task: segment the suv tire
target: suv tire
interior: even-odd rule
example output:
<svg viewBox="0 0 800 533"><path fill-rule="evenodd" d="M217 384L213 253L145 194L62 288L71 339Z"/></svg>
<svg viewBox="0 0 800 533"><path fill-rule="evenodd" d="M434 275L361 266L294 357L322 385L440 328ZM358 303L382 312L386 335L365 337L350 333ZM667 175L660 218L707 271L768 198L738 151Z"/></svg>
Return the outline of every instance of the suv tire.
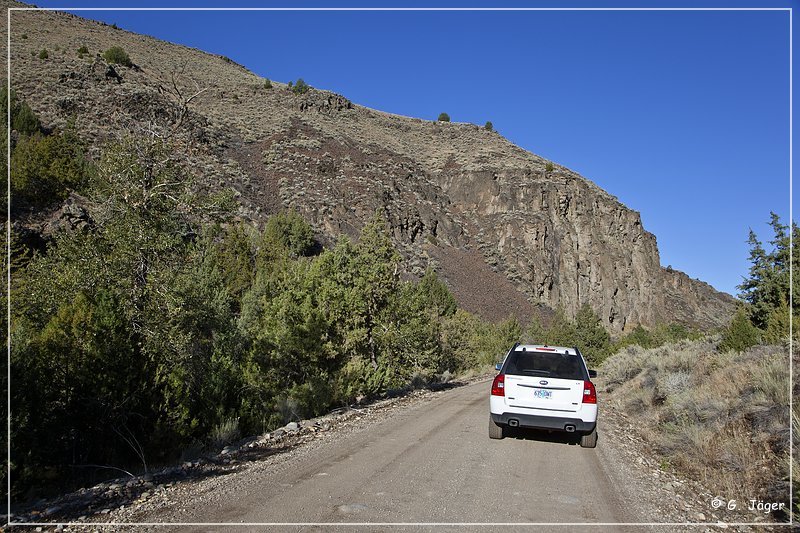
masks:
<svg viewBox="0 0 800 533"><path fill-rule="evenodd" d="M489 418L489 439L500 439L504 438L504 426L496 424L491 418L491 415Z"/></svg>
<svg viewBox="0 0 800 533"><path fill-rule="evenodd" d="M596 426L591 433L586 434L582 435L580 442L581 447L586 448L595 448L597 443L598 436Z"/></svg>

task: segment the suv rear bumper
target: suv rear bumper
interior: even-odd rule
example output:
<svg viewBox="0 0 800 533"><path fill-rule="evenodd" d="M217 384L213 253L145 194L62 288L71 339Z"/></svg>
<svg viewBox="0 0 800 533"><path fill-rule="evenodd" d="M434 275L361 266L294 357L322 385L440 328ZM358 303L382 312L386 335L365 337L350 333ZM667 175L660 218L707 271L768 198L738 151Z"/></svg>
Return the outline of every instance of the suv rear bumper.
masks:
<svg viewBox="0 0 800 533"><path fill-rule="evenodd" d="M596 425L596 421L588 422L578 418L569 418L522 414L514 413L505 413L499 414L491 413L491 417L494 422L499 425L510 425L509 421L513 420L517 421L519 427L565 431L567 426L574 426L575 432L582 433L589 433L593 431Z"/></svg>

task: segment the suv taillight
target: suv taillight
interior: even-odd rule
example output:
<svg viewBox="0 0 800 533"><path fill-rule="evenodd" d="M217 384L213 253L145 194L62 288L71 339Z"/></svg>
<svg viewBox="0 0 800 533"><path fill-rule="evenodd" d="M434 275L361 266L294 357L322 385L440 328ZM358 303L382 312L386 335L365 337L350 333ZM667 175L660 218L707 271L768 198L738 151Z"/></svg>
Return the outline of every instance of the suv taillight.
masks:
<svg viewBox="0 0 800 533"><path fill-rule="evenodd" d="M498 374L494 379L492 384L491 395L496 396L504 396L504 374Z"/></svg>
<svg viewBox="0 0 800 533"><path fill-rule="evenodd" d="M596 390L594 385L591 381L585 380L584 382L582 403L591 404L596 404L597 402Z"/></svg>

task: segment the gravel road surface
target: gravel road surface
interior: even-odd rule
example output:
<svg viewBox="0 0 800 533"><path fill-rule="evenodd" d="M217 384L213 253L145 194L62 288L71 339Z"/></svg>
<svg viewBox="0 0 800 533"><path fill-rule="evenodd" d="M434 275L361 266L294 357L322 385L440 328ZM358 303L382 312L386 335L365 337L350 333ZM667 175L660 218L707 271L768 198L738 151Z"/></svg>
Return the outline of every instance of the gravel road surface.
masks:
<svg viewBox="0 0 800 533"><path fill-rule="evenodd" d="M322 446L284 458L256 475L238 475L213 491L201 492L175 510L167 520L188 523L380 523L523 523L623 523L637 520L625 513L625 505L596 449L584 449L565 440L524 432L502 440L488 439L488 382L481 382L442 392L422 402L403 409L374 424L351 431ZM250 529L245 526L195 526L198 531L240 531ZM274 526L287 531L312 531L319 528L314 525ZM163 521L163 516L137 517L142 521ZM602 531L623 530L619 527L603 526ZM460 530L463 526L454 525L443 529ZM572 526L570 531L583 530L581 526ZM601 428L599 447L603 445Z"/></svg>

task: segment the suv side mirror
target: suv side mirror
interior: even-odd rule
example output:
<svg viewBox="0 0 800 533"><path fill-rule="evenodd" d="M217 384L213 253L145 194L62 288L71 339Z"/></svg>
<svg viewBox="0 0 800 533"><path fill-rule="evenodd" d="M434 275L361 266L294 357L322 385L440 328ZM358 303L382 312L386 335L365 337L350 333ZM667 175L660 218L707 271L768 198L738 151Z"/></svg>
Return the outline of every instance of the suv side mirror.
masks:
<svg viewBox="0 0 800 533"><path fill-rule="evenodd" d="M597 376L597 371L595 370L588 370L589 377L592 378L596 378Z"/></svg>
<svg viewBox="0 0 800 533"><path fill-rule="evenodd" d="M500 371L502 367L502 363L496 363L495 366L495 370Z"/></svg>

